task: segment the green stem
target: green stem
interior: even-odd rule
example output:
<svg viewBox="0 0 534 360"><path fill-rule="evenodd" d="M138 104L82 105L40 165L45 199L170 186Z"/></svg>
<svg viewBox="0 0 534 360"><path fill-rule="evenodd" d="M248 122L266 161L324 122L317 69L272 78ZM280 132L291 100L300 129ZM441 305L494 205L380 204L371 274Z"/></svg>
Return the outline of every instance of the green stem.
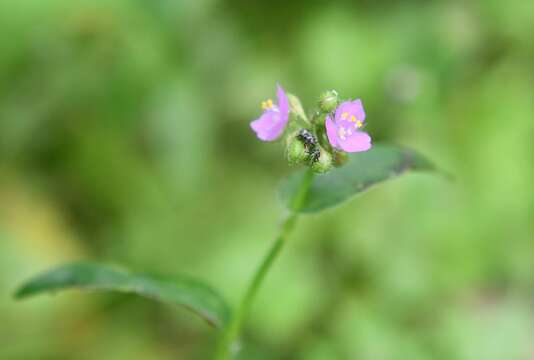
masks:
<svg viewBox="0 0 534 360"><path fill-rule="evenodd" d="M299 189L293 198L291 206L292 210L285 219L280 229L280 233L257 269L253 278L247 290L229 324L225 329L223 333L216 357L217 360L224 360L231 359L237 345L243 323L248 313L258 291L272 265L295 226L299 216L299 211L303 206L314 176L312 171L308 169L302 180Z"/></svg>

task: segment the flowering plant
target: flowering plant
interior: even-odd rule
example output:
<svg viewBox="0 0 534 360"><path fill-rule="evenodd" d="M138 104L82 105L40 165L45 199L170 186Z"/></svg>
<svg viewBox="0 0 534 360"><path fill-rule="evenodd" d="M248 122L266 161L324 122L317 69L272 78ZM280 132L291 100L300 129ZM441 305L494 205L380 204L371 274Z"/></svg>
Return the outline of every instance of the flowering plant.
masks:
<svg viewBox="0 0 534 360"><path fill-rule="evenodd" d="M365 125L365 114L361 100L339 102L337 91L328 91L323 94L319 102L319 109L313 115L310 121L303 111L299 99L292 95L293 104L290 108L288 96L282 87L278 85L277 90L278 104L273 103L271 99L262 102L263 114L251 123L251 127L255 132L258 138L263 141L273 141L282 136L289 122L290 112L294 114L295 126L301 128L288 135L287 157L291 164L307 163L315 173L324 173L330 170L333 165L341 165L346 153L362 152L371 149L371 137L360 129Z"/></svg>
<svg viewBox="0 0 534 360"><path fill-rule="evenodd" d="M230 359L238 351L242 327L258 291L274 261L294 228L300 215L324 210L339 204L374 185L412 170L433 170L432 164L417 152L405 148L388 145L372 144L370 135L363 131L366 124L366 114L361 100L340 100L337 92L332 90L322 94L315 109L308 116L304 110L299 99L278 86L276 103L271 100L262 102L263 112L259 118L251 122L250 126L260 141L272 142L285 136L287 161L292 165L302 165L306 168L294 172L280 187L280 197L289 210L280 228L280 232L269 251L260 263L239 305L232 312L228 304L214 289L203 282L189 277L169 278L136 273L95 263L81 262L64 265L37 276L21 286L15 295L18 299L41 293L74 288L134 293L154 300L183 306L201 317L214 327L220 329L220 341L214 355L216 359Z"/></svg>

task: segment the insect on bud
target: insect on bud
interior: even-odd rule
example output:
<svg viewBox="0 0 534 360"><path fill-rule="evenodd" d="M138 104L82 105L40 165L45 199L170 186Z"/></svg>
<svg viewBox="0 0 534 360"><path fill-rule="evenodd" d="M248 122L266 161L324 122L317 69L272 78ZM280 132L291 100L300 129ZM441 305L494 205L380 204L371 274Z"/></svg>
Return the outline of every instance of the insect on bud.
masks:
<svg viewBox="0 0 534 360"><path fill-rule="evenodd" d="M333 162L332 155L327 151L321 147L319 147L319 156L315 162L311 165L312 170L316 173L325 173L329 171L333 166Z"/></svg>
<svg viewBox="0 0 534 360"><path fill-rule="evenodd" d="M335 90L331 90L324 92L320 97L319 101L319 105L320 109L324 112L329 113L334 111L338 105L339 101L338 94Z"/></svg>
<svg viewBox="0 0 534 360"><path fill-rule="evenodd" d="M297 165L306 162L308 158L308 153L306 148L302 141L295 136L291 136L288 141L286 151L286 155L288 162L292 165Z"/></svg>

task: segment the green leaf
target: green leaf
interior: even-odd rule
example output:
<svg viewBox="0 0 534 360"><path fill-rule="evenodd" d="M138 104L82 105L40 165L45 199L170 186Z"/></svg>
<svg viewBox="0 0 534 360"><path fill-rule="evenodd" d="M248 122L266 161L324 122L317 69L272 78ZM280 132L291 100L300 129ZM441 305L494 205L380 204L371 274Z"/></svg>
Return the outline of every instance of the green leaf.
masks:
<svg viewBox="0 0 534 360"><path fill-rule="evenodd" d="M305 172L301 171L295 173L283 182L280 191L281 199L288 208L294 211L306 213L318 212L337 205L381 182L394 178L408 171L429 171L435 168L425 157L412 150L389 145L375 145L369 151L351 154L348 161L344 166L335 169L323 175L319 175L315 177L305 200L299 209L292 208L291 201L298 189Z"/></svg>
<svg viewBox="0 0 534 360"><path fill-rule="evenodd" d="M219 294L210 287L198 281L187 278L168 278L139 274L135 274L122 270L86 262L81 262L61 266L37 276L26 283L16 292L15 297L20 299L46 292L55 292L59 290L74 288L132 293L155 300L166 303L184 306L204 319L210 324L217 327L224 326L229 318L229 308Z"/></svg>

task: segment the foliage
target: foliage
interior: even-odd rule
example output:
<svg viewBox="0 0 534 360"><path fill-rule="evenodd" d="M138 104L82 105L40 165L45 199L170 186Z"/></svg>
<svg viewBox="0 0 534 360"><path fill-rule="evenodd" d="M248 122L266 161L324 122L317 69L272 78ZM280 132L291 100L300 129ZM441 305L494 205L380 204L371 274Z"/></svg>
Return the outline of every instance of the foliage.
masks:
<svg viewBox="0 0 534 360"><path fill-rule="evenodd" d="M530 327L534 316L531 310L533 209L534 145L532 141L533 13L526 1L342 2L277 1L269 3L198 1L101 1L31 0L0 2L0 322L0 358L73 358L102 359L205 359L214 346L214 331L187 313L122 294L78 296L75 292L18 303L9 296L20 283L41 270L75 259L97 259L152 273L191 274L215 284L232 305L237 303L253 268L274 236L282 205L273 193L278 181L292 171L280 161L283 146L259 146L247 127L276 80L299 95L307 109L317 101L316 95L326 87L365 98L370 132L378 143L396 143L416 149L456 176L455 184L415 173L400 178L322 214L305 217L258 295L245 330L244 359L527 359L531 351Z"/></svg>
<svg viewBox="0 0 534 360"><path fill-rule="evenodd" d="M73 263L56 268L36 277L28 282L17 291L16 297L20 299L45 292L52 292L72 288L78 288L90 290L116 291L126 293L132 293L166 303L181 305L196 313L212 325L218 327L222 326L227 322L229 315L229 310L227 305L216 292L202 283L195 280L184 278L167 278L158 276L139 274L134 274L91 263Z"/></svg>

